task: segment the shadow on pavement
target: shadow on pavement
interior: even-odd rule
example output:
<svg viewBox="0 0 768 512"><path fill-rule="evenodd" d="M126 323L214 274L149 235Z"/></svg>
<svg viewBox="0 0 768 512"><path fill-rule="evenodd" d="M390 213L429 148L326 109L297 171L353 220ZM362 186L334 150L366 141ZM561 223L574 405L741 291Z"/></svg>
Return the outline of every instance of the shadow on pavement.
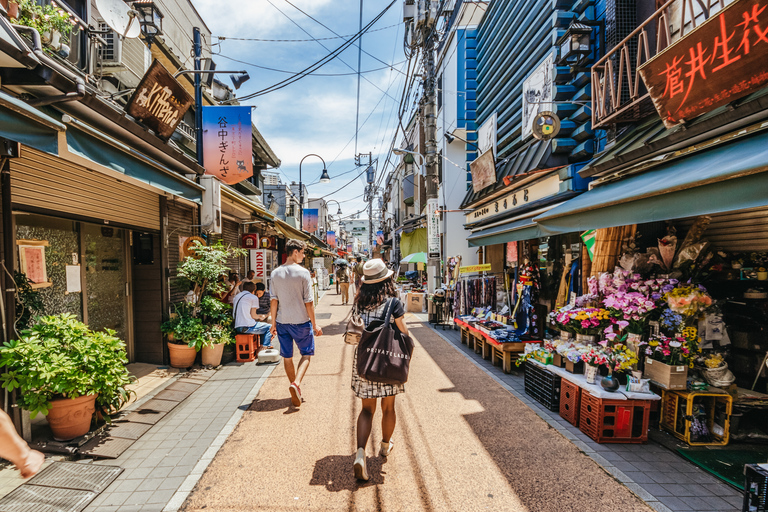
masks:
<svg viewBox="0 0 768 512"><path fill-rule="evenodd" d="M248 410L255 412L272 412L287 409L291 407L291 401L290 396L282 399L255 399Z"/></svg>
<svg viewBox="0 0 768 512"><path fill-rule="evenodd" d="M356 480L353 473L354 455L331 455L318 460L315 464L310 484L316 486L324 486L329 492L350 491L355 491L359 488L371 485L384 484L386 472L383 472L383 457L368 457L366 463L370 479L366 482Z"/></svg>

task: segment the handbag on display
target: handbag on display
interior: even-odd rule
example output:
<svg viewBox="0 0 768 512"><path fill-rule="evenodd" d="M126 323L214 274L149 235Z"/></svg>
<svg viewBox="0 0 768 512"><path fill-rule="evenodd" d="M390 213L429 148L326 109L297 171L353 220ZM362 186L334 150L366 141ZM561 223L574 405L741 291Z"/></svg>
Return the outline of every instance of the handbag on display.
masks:
<svg viewBox="0 0 768 512"><path fill-rule="evenodd" d="M346 344L357 345L360 341L363 332L365 328L363 320L357 311L357 307L356 306L352 308L351 317L347 323L346 330L343 338Z"/></svg>
<svg viewBox="0 0 768 512"><path fill-rule="evenodd" d="M383 321L379 320L373 321L364 330L357 348L357 365L358 375L370 381L388 384L401 384L407 382L411 356L415 347L411 337L392 327L390 323L394 300L390 298L384 309L385 316Z"/></svg>

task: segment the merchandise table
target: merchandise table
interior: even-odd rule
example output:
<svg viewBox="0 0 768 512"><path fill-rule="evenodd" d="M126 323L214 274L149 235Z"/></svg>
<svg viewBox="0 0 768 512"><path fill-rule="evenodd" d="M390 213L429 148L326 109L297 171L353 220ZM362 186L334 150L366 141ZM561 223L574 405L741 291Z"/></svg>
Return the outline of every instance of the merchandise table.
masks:
<svg viewBox="0 0 768 512"><path fill-rule="evenodd" d="M551 365L544 365L533 359L534 363L565 379L586 391L597 398L617 400L647 400L656 401L661 400L660 396L653 393L644 393L632 392L621 390L614 392L605 391L600 384L588 384L583 374L574 374L569 372L562 368ZM598 379L602 378L598 375Z"/></svg>
<svg viewBox="0 0 768 512"><path fill-rule="evenodd" d="M474 348L475 353L482 353L484 360L490 357L494 366L498 361L502 361L502 368L505 373L510 373L512 369L512 364L525 350L525 345L529 343L541 343L541 340L535 340L516 342L500 342L489 336L486 332L463 321L455 317L453 322L461 328L461 341L462 343Z"/></svg>

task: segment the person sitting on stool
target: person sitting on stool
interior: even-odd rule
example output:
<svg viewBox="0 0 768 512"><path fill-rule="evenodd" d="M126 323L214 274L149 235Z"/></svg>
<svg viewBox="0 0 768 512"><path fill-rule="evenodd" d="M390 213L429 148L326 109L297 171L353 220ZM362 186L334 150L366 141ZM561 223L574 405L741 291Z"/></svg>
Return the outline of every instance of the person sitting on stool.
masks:
<svg viewBox="0 0 768 512"><path fill-rule="evenodd" d="M270 309L271 307L271 296L266 290L265 284L261 282L256 282L255 294L259 300L259 306L257 310L258 315L255 318L257 321L271 323Z"/></svg>
<svg viewBox="0 0 768 512"><path fill-rule="evenodd" d="M261 344L263 348L272 348L271 341L272 335L270 331L271 324L257 320L259 307L259 299L254 293L257 284L249 281L242 284L243 291L236 296L233 301L233 314L235 322L235 330L237 334L257 334L262 336Z"/></svg>

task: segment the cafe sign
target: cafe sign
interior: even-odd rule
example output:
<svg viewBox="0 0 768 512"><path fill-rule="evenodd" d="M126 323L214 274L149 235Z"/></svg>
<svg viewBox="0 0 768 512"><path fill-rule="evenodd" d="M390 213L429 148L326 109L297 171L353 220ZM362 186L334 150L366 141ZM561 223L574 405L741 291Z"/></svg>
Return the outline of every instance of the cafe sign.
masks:
<svg viewBox="0 0 768 512"><path fill-rule="evenodd" d="M150 128L162 139L168 140L171 136L187 111L193 103L193 99L179 83L158 60L154 60L132 96L126 108L127 113Z"/></svg>
<svg viewBox="0 0 768 512"><path fill-rule="evenodd" d="M490 202L486 203L465 215L465 224L472 224L501 215L516 209L554 195L560 191L560 180L558 172L551 175L528 186L521 187L513 191Z"/></svg>
<svg viewBox="0 0 768 512"><path fill-rule="evenodd" d="M725 8L659 54L639 67L639 71L648 89L652 100L667 128L750 94L768 84L768 6L764 0L739 0Z"/></svg>

